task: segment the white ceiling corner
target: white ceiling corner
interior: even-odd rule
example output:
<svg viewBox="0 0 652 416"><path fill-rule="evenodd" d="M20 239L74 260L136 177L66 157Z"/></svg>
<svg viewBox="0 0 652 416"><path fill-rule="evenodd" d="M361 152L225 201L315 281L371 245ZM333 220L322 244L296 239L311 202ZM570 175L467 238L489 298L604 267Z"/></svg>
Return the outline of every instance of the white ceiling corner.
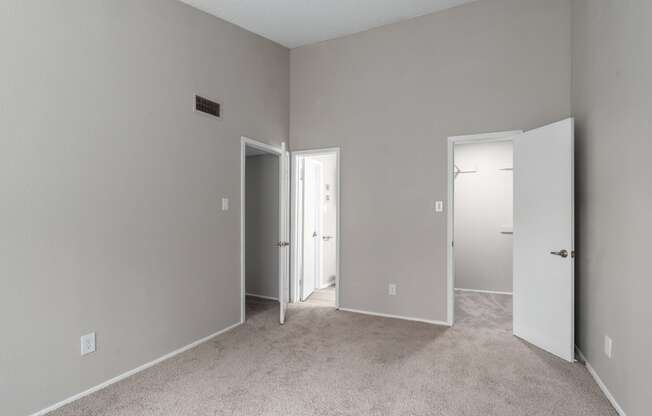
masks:
<svg viewBox="0 0 652 416"><path fill-rule="evenodd" d="M289 48L293 48L335 38L450 8L477 0L295 0L179 0L190 5L285 46Z"/></svg>

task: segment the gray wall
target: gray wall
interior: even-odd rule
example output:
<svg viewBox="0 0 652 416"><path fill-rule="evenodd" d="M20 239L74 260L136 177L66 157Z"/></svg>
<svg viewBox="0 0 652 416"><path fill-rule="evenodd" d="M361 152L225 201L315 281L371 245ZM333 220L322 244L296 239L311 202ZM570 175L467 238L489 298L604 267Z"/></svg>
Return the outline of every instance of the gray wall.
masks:
<svg viewBox="0 0 652 416"><path fill-rule="evenodd" d="M538 127L568 117L570 112L570 0L485 0L397 24L291 51L291 141L293 150L342 146L342 178L341 201L342 216L341 307L442 321L446 319L446 216L434 212L434 201L446 199L446 141L448 136ZM398 296L388 296L388 283L398 283Z"/></svg>
<svg viewBox="0 0 652 416"><path fill-rule="evenodd" d="M279 248L275 245L279 240L279 157L271 155L246 157L246 194L245 204L246 208L245 237L245 279L246 293L267 297L278 298L279 293L278 284L278 260Z"/></svg>
<svg viewBox="0 0 652 416"><path fill-rule="evenodd" d="M287 139L289 127L289 50L173 0L60 0L3 0L0 4L0 201L0 415L27 415L240 321L239 234L239 170L241 134L278 144ZM191 112L195 92L218 98L224 104L224 118L220 121ZM80 358L80 335L97 330L97 353ZM221 212L221 197L231 198L231 211Z"/></svg>
<svg viewBox="0 0 652 416"><path fill-rule="evenodd" d="M513 284L512 262L513 236L504 232L513 229L513 172L503 170L513 166L513 145L511 141L485 143L455 145L455 164L463 171L476 171L476 173L459 174L455 180L454 196L455 288L487 291L512 292Z"/></svg>
<svg viewBox="0 0 652 416"><path fill-rule="evenodd" d="M652 371L652 332L650 328L652 305L649 299L652 283L649 261L652 230L652 162L652 25L652 2L645 0L573 0L573 113L576 118L577 134L577 306L578 345L606 385L629 416L650 415L650 375ZM613 339L613 357L610 361L603 352L605 334Z"/></svg>

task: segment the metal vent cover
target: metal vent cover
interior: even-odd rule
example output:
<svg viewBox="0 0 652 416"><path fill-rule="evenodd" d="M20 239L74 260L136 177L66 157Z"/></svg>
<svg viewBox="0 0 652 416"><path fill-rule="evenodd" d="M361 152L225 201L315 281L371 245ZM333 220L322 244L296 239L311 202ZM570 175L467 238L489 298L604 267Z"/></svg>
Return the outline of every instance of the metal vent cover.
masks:
<svg viewBox="0 0 652 416"><path fill-rule="evenodd" d="M195 111L210 115L219 118L221 117L221 105L218 103L201 96L195 94L195 100L194 107Z"/></svg>

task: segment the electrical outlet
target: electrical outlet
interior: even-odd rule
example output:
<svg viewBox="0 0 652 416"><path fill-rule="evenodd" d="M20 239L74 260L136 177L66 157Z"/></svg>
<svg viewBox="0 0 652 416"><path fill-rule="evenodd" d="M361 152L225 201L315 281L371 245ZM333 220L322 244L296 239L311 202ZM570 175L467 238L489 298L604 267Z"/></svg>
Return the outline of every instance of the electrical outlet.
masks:
<svg viewBox="0 0 652 416"><path fill-rule="evenodd" d="M389 295L394 296L398 295L397 294L397 285L395 284L389 284L388 291Z"/></svg>
<svg viewBox="0 0 652 416"><path fill-rule="evenodd" d="M94 332L89 334L81 336L81 354L82 356L95 352L96 348L96 339L95 334Z"/></svg>
<svg viewBox="0 0 652 416"><path fill-rule="evenodd" d="M613 342L611 338L609 336L605 335L604 342L604 352L606 356L610 359L612 358L613 348Z"/></svg>

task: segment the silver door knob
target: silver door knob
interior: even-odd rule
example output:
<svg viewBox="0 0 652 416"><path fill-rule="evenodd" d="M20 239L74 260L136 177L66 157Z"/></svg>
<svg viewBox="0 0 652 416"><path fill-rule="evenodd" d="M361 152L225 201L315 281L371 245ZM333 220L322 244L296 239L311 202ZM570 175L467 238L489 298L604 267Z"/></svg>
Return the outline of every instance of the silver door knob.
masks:
<svg viewBox="0 0 652 416"><path fill-rule="evenodd" d="M569 255L568 251L564 249L565 250L557 251L551 251L550 254L562 257L563 258L567 258Z"/></svg>

